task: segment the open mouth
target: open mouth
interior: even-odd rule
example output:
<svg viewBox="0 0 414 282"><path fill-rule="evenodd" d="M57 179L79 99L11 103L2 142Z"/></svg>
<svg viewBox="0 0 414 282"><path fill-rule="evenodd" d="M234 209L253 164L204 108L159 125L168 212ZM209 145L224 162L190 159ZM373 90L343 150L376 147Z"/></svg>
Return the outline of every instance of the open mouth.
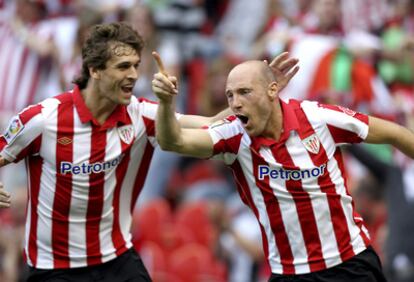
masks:
<svg viewBox="0 0 414 282"><path fill-rule="evenodd" d="M123 92L128 93L132 93L133 87L132 85L127 85L129 86L122 86L121 89Z"/></svg>
<svg viewBox="0 0 414 282"><path fill-rule="evenodd" d="M246 116L239 114L237 114L236 117L241 121L243 125L246 125L248 122L249 118Z"/></svg>
<svg viewBox="0 0 414 282"><path fill-rule="evenodd" d="M132 89L135 87L131 85L125 85L127 86L123 86L121 87L122 91L127 92L132 92Z"/></svg>

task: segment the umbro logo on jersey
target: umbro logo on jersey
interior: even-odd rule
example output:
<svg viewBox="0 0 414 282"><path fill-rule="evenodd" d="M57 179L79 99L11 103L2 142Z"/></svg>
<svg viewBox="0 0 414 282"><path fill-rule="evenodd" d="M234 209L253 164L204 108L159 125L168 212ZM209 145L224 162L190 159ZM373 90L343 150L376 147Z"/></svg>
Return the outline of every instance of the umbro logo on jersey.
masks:
<svg viewBox="0 0 414 282"><path fill-rule="evenodd" d="M57 141L59 144L64 145L68 145L72 143L72 139L71 139L67 137L61 137L63 138L59 138Z"/></svg>
<svg viewBox="0 0 414 282"><path fill-rule="evenodd" d="M134 129L133 125L124 125L126 126L119 127L117 128L118 134L121 140L125 143L129 145L132 141L134 138Z"/></svg>
<svg viewBox="0 0 414 282"><path fill-rule="evenodd" d="M318 154L320 149L320 141L316 134L316 133L302 140L302 143L306 149L310 152L314 154Z"/></svg>

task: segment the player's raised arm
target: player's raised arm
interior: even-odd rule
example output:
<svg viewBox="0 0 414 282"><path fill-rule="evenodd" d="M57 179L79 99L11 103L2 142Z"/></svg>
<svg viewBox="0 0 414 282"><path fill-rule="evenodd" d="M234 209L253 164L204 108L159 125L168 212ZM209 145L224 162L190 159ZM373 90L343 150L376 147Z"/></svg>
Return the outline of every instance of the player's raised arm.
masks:
<svg viewBox="0 0 414 282"><path fill-rule="evenodd" d="M159 145L164 150L173 151L187 155L203 158L210 157L213 151L213 143L207 131L202 129L182 129L175 116L175 98L178 92L174 78L167 75L163 69L163 65L160 57L155 54L154 57L157 62L159 72L155 74L152 83L152 88L159 101L156 124L156 134Z"/></svg>
<svg viewBox="0 0 414 282"><path fill-rule="evenodd" d="M381 119L370 116L369 119L369 130L368 135L365 142L370 143L374 143L378 144L383 143L392 145L408 156L414 159L414 133L408 129L395 123Z"/></svg>

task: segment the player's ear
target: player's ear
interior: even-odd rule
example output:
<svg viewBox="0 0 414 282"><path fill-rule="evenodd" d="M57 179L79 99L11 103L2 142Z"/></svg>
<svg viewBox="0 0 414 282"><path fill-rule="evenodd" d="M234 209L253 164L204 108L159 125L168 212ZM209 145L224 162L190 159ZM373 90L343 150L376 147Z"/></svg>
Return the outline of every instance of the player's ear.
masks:
<svg viewBox="0 0 414 282"><path fill-rule="evenodd" d="M278 98L278 94L280 90L280 87L278 83L274 81L268 85L268 89L267 94L271 101L272 101L277 98Z"/></svg>
<svg viewBox="0 0 414 282"><path fill-rule="evenodd" d="M90 77L95 79L99 80L101 76L100 70L97 69L92 67L89 67L89 73Z"/></svg>

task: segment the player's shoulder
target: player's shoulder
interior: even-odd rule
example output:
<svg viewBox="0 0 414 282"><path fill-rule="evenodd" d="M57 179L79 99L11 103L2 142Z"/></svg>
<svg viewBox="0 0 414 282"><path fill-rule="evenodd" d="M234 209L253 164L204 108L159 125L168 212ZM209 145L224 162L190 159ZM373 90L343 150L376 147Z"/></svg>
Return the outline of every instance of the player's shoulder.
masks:
<svg viewBox="0 0 414 282"><path fill-rule="evenodd" d="M61 93L55 96L47 98L38 104L42 106L42 111L43 115L48 116L53 113L57 112L59 107L74 107L73 91L69 91L67 92Z"/></svg>
<svg viewBox="0 0 414 282"><path fill-rule="evenodd" d="M137 98L136 96L132 96L131 99L130 103L127 107L127 109L130 115L131 115L135 118L137 118L141 116L145 116L151 119L155 119L156 114L158 105L158 103L147 99L145 98Z"/></svg>
<svg viewBox="0 0 414 282"><path fill-rule="evenodd" d="M128 107L131 108L139 108L143 109L148 108L155 109L158 107L158 103L154 101L144 98L141 97L137 98L136 96L132 96L131 99L131 101Z"/></svg>
<svg viewBox="0 0 414 282"><path fill-rule="evenodd" d="M237 117L235 115L231 115L216 121L210 125L209 126L210 129L213 129L223 127L221 128L230 127L235 127L240 126L241 128L241 124Z"/></svg>

